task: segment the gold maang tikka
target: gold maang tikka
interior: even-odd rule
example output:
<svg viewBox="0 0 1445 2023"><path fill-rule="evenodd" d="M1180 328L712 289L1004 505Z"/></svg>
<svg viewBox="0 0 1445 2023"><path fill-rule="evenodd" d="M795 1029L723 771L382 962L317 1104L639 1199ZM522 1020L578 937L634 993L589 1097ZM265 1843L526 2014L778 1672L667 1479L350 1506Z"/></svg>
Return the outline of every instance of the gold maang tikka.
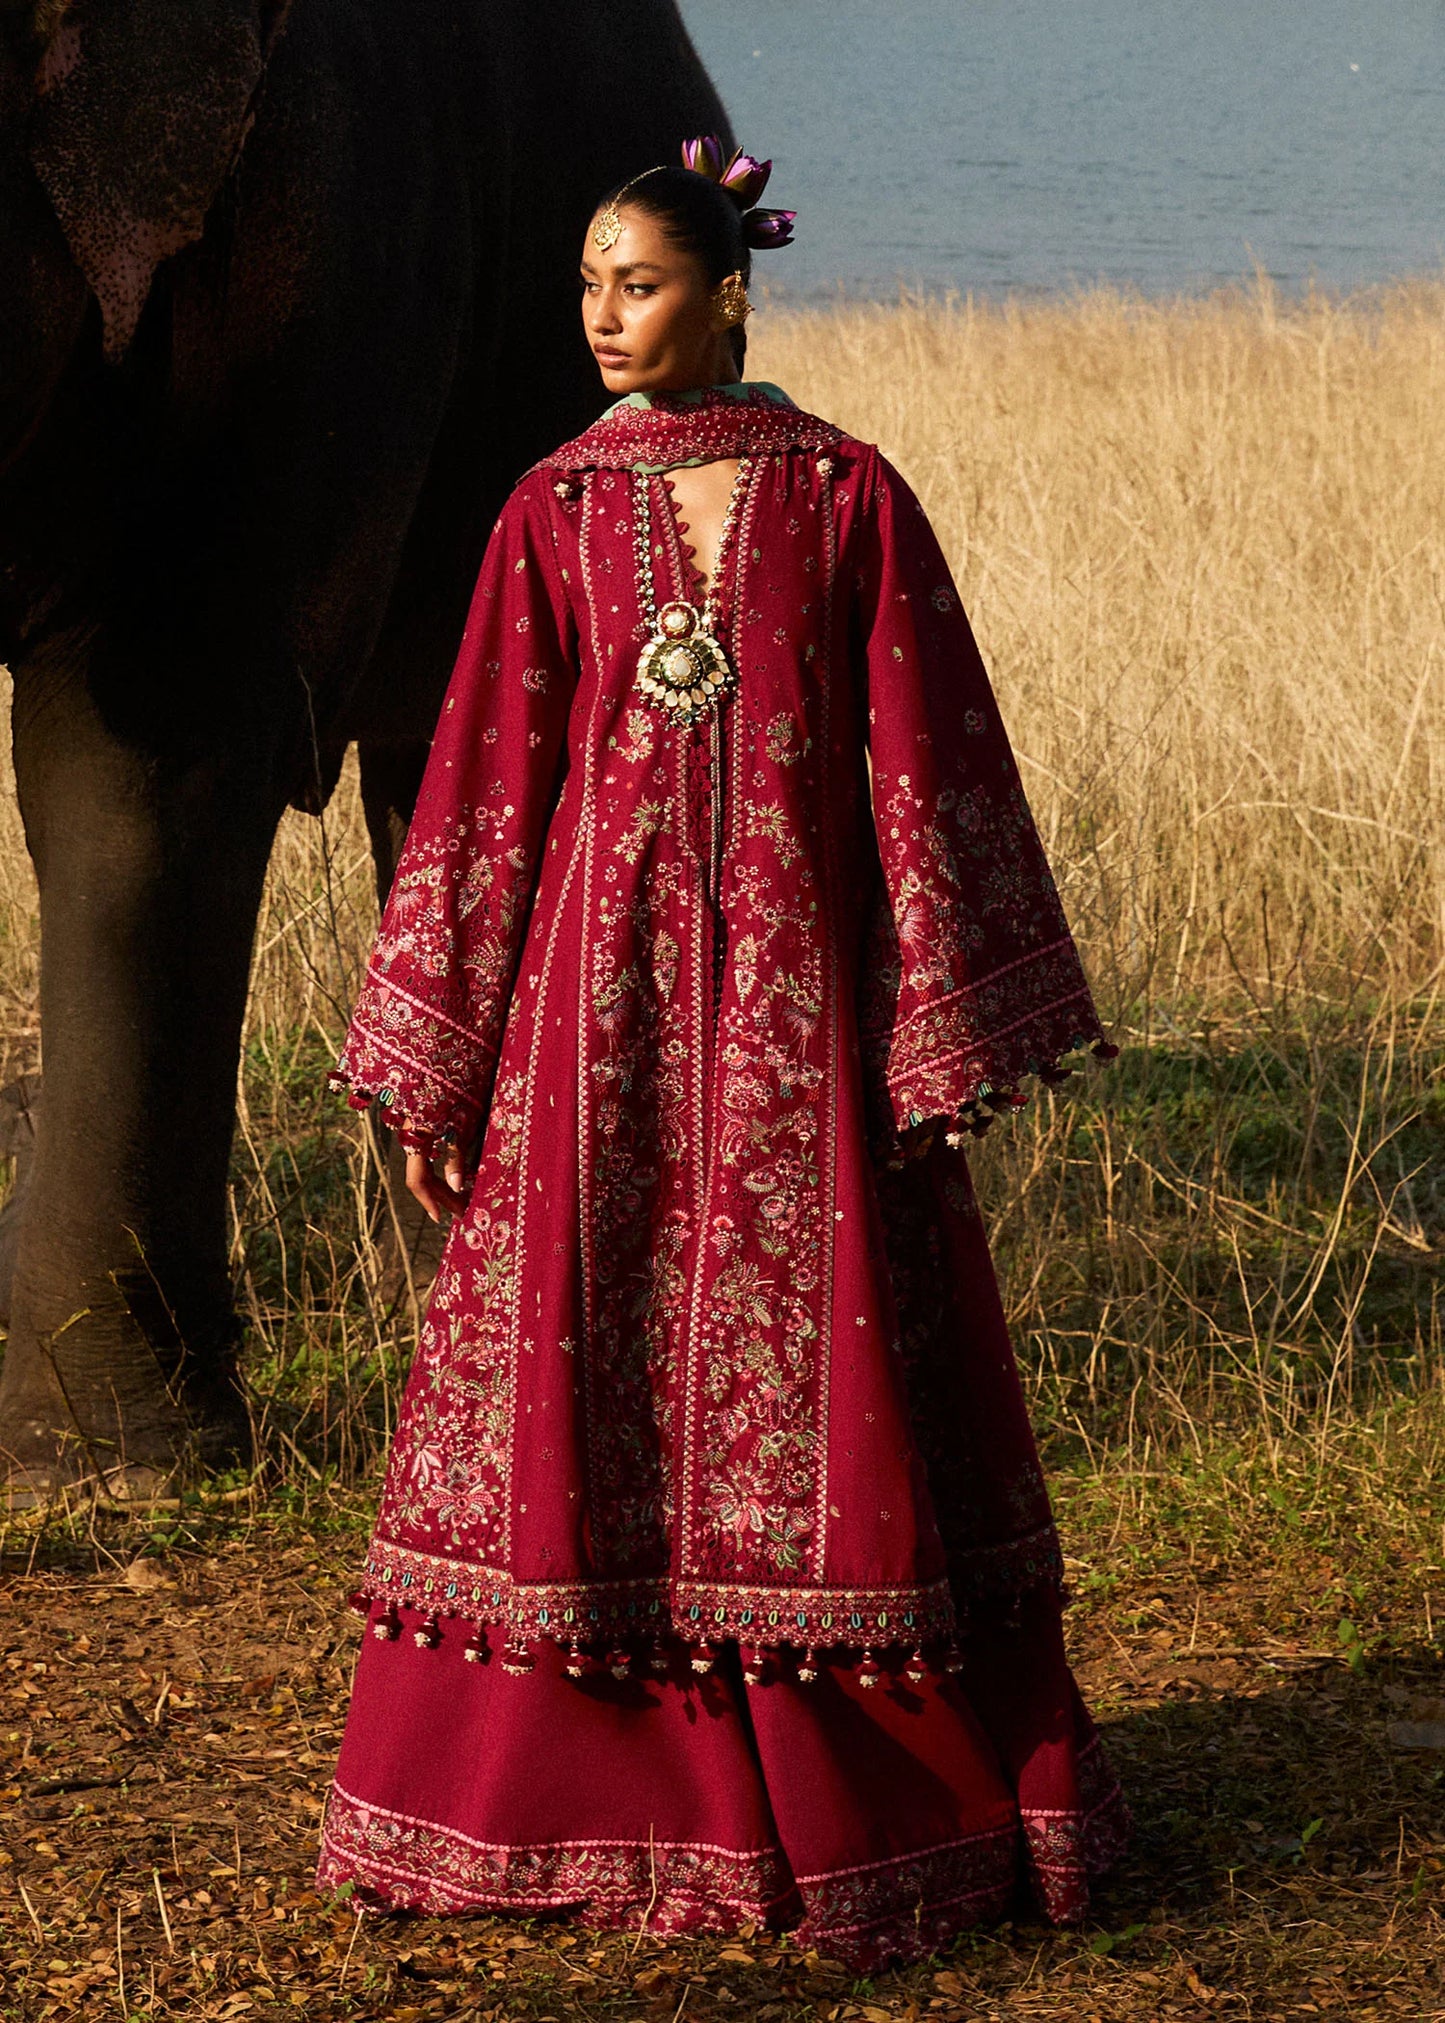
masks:
<svg viewBox="0 0 1445 2023"><path fill-rule="evenodd" d="M716 309L724 328L734 328L744 323L753 310L740 270L726 277L716 290L713 298Z"/></svg>
<svg viewBox="0 0 1445 2023"><path fill-rule="evenodd" d="M593 227L592 234L594 245L601 251L607 251L616 243L623 229L623 222L615 201L610 201L598 211Z"/></svg>
<svg viewBox="0 0 1445 2023"><path fill-rule="evenodd" d="M604 204L596 214L591 235L595 246L601 251L607 251L616 243L624 228L624 223L618 206L638 183L667 165L657 164L625 183L615 197Z"/></svg>

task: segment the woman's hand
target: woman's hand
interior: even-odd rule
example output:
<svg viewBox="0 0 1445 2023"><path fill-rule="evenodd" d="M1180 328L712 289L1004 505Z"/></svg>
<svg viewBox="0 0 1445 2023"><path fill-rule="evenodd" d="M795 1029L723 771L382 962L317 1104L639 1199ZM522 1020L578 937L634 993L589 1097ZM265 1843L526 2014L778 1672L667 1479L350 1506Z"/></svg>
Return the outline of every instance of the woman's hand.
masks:
<svg viewBox="0 0 1445 2023"><path fill-rule="evenodd" d="M405 1172L406 1186L422 1205L433 1222L440 1222L444 1214L456 1214L465 1211L468 1197L466 1187L471 1165L469 1137L444 1146L439 1155L431 1156L421 1152L407 1151ZM435 1169L439 1159L442 1171L439 1177Z"/></svg>

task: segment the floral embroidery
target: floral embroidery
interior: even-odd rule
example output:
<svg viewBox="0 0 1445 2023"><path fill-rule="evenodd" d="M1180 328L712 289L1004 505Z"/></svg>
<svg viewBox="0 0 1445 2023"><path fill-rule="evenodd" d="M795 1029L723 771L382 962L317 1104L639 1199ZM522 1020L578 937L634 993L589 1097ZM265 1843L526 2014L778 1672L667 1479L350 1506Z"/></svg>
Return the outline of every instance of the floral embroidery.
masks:
<svg viewBox="0 0 1445 2023"><path fill-rule="evenodd" d="M644 855L650 843L667 828L670 817L670 804L664 800L640 803L632 812L626 832L611 848L630 865L635 866Z"/></svg>
<svg viewBox="0 0 1445 2023"><path fill-rule="evenodd" d="M809 742L802 739L797 719L789 712L783 712L772 718L767 727L766 753L773 764L788 767L797 764L809 749Z"/></svg>
<svg viewBox="0 0 1445 2023"><path fill-rule="evenodd" d="M750 837L767 838L772 844L784 869L789 869L802 856L802 847L791 831L786 811L778 804L749 804L746 817L747 832Z"/></svg>
<svg viewBox="0 0 1445 2023"><path fill-rule="evenodd" d="M782 804L747 802L746 835L765 849L733 881L740 935L736 987L725 996L719 1039L716 1158L731 1202L731 1234L754 1253L723 1258L700 1297L701 1403L697 1464L706 1487L697 1502L698 1534L688 1573L745 1573L756 1582L805 1565L816 1524L820 1451L817 1294L822 1241L819 1104L831 1038L822 1020L822 962L816 936L816 878Z"/></svg>
<svg viewBox="0 0 1445 2023"><path fill-rule="evenodd" d="M594 1551L610 1572L666 1566L673 1511L672 1458L675 1436L673 1342L685 1299L682 1254L688 1225L678 1202L686 1094L686 1043L677 996L680 945L641 902L622 930L622 948L599 941L592 952L594 1030L602 1044L589 1063L596 1107L590 1248L594 1261L595 1311L587 1347L591 1460L589 1481Z"/></svg>
<svg viewBox="0 0 1445 2023"><path fill-rule="evenodd" d="M642 709L630 709L627 714L625 739L615 735L609 742L623 760L631 765L642 764L653 757L660 728L655 713Z"/></svg>
<svg viewBox="0 0 1445 2023"><path fill-rule="evenodd" d="M840 429L795 407L791 402L776 403L763 399L744 402L707 395L675 403L662 394L646 409L621 405L613 409L581 437L561 447L534 467L540 472L598 470L666 470L680 464L750 456L780 455L792 450L836 449L845 443Z"/></svg>

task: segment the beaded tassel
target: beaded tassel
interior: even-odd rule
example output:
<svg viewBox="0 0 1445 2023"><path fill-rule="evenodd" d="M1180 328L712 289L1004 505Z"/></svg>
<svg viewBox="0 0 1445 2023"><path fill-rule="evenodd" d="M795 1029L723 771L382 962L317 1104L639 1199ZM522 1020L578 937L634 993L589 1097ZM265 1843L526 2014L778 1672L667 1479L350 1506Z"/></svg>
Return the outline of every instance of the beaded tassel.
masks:
<svg viewBox="0 0 1445 2023"><path fill-rule="evenodd" d="M504 1648L500 1662L503 1671L512 1676L525 1676L531 1673L535 1667L535 1657L520 1639L515 1639Z"/></svg>
<svg viewBox="0 0 1445 2023"><path fill-rule="evenodd" d="M704 1675L711 1672L716 1662L717 1653L711 1644L704 1642L692 1648L691 1667L696 1674Z"/></svg>
<svg viewBox="0 0 1445 2023"><path fill-rule="evenodd" d="M803 1684L812 1684L818 1679L819 1671L816 1650L810 1645L805 1651L801 1660L796 1667L796 1678Z"/></svg>
<svg viewBox="0 0 1445 2023"><path fill-rule="evenodd" d="M373 1620L371 1627L373 1635L380 1640L391 1641L399 1637L401 1629L400 1618L394 1601L389 1601L382 1615Z"/></svg>
<svg viewBox="0 0 1445 2023"><path fill-rule="evenodd" d="M914 1683L922 1683L928 1675L928 1667L921 1647L916 1647L908 1661L905 1669L907 1678Z"/></svg>
<svg viewBox="0 0 1445 2023"><path fill-rule="evenodd" d="M956 1638L950 1642L943 1661L945 1671L952 1674L957 1674L964 1669L965 1662L964 1655L959 1643Z"/></svg>
<svg viewBox="0 0 1445 2023"><path fill-rule="evenodd" d="M659 1639L653 1646L649 1658L650 1668L654 1674L665 1675L670 1671L671 1655L666 1643Z"/></svg>
<svg viewBox="0 0 1445 2023"><path fill-rule="evenodd" d="M865 1648L856 1670L856 1675L860 1686L868 1690L876 1687L881 1676L881 1669L875 1654L871 1648Z"/></svg>
<svg viewBox="0 0 1445 2023"><path fill-rule="evenodd" d="M463 1647L463 1657L468 1663L483 1663L486 1651L486 1644L483 1624L477 1623Z"/></svg>
<svg viewBox="0 0 1445 2023"><path fill-rule="evenodd" d="M441 1629L436 1613L430 1612L412 1634L418 1648L426 1650L434 1649L441 1643Z"/></svg>
<svg viewBox="0 0 1445 2023"><path fill-rule="evenodd" d="M1021 1627L1022 1607L1022 1596L1016 1592L1010 1599L1003 1618L1004 1626L1010 1630L1017 1630Z"/></svg>
<svg viewBox="0 0 1445 2023"><path fill-rule="evenodd" d="M632 1658L630 1653L619 1647L610 1652L606 1665L614 1677L620 1681L627 1681L631 1676Z"/></svg>
<svg viewBox="0 0 1445 2023"><path fill-rule="evenodd" d="M347 1596L347 1606L363 1617L367 1617L370 1613L371 1599L364 1590L358 1589Z"/></svg>
<svg viewBox="0 0 1445 2023"><path fill-rule="evenodd" d="M567 1676L573 1679L579 1679L586 1675L587 1662L579 1643L574 1637L570 1644L565 1662L564 1669Z"/></svg>
<svg viewBox="0 0 1445 2023"><path fill-rule="evenodd" d="M744 1659L743 1672L745 1683L752 1686L759 1685L763 1680L766 1661L765 1653L759 1648L755 1647L749 1651Z"/></svg>

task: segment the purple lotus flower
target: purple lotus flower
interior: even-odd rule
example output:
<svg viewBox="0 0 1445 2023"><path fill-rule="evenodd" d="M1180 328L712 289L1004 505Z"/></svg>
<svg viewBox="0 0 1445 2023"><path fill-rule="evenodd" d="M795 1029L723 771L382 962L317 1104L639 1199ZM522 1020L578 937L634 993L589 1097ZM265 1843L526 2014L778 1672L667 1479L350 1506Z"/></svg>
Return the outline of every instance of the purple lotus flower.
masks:
<svg viewBox="0 0 1445 2023"><path fill-rule="evenodd" d="M686 168L720 184L744 214L742 222L745 241L754 248L776 248L790 243L795 212L754 208L767 185L773 165L771 160L761 162L738 148L726 157L719 136L706 134L682 143L682 159Z"/></svg>
<svg viewBox="0 0 1445 2023"><path fill-rule="evenodd" d="M797 212L786 210L753 209L743 219L744 234L747 244L757 249L775 249L790 243L793 237L792 226Z"/></svg>
<svg viewBox="0 0 1445 2023"><path fill-rule="evenodd" d="M761 162L737 148L730 156L725 155L720 137L708 134L686 141L682 144L682 159L685 167L716 182L730 194L742 209L755 204L766 186L772 167L771 161Z"/></svg>
<svg viewBox="0 0 1445 2023"><path fill-rule="evenodd" d="M772 161L760 162L738 149L722 173L720 182L744 210L756 205L766 186L772 169Z"/></svg>
<svg viewBox="0 0 1445 2023"><path fill-rule="evenodd" d="M717 135L706 135L685 141L682 145L682 160L685 167L714 181L721 181L724 169L725 158L721 141Z"/></svg>

